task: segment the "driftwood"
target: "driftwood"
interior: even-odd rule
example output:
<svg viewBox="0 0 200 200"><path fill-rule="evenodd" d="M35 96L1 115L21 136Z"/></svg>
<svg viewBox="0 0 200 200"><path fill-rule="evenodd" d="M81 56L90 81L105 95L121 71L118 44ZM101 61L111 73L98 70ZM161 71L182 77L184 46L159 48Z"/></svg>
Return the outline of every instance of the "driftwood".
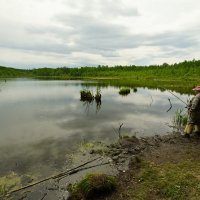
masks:
<svg viewBox="0 0 200 200"><path fill-rule="evenodd" d="M49 177L34 183L28 185L12 191L9 192L5 195L7 196L11 194L28 188L39 184L49 180L52 179L56 179L61 177L70 175L78 172L82 170L88 169L96 166L104 165L106 163L90 166L91 167L80 168L82 167L97 160L101 159L101 157L98 157L94 159L86 162L74 168L70 169L66 171L53 176L51 176ZM106 164L108 164L107 162Z"/></svg>

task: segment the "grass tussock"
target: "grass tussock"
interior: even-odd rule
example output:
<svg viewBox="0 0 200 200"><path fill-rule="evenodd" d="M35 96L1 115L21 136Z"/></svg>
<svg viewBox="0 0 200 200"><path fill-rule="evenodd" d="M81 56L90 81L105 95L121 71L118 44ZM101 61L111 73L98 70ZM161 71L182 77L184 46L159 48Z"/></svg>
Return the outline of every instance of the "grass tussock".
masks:
<svg viewBox="0 0 200 200"><path fill-rule="evenodd" d="M12 172L12 173L6 176L0 177L0 195L4 195L9 191L13 189L15 189L19 186L21 185L21 179L16 173Z"/></svg>
<svg viewBox="0 0 200 200"><path fill-rule="evenodd" d="M94 97L91 91L87 90L82 90L81 92L80 90L81 100L81 101L85 101L92 102L94 99Z"/></svg>
<svg viewBox="0 0 200 200"><path fill-rule="evenodd" d="M78 200L83 199L85 200L94 199L100 196L104 196L114 191L116 187L116 181L114 177L113 176L109 176L105 174L89 174L78 183L74 185L70 185L68 188L68 189L71 193L70 200Z"/></svg>
<svg viewBox="0 0 200 200"><path fill-rule="evenodd" d="M121 88L119 92L120 95L125 96L129 94L130 92L130 88Z"/></svg>
<svg viewBox="0 0 200 200"><path fill-rule="evenodd" d="M101 102L101 92L100 88L97 87L96 92L96 94L94 95L92 94L94 93L89 90L84 89L86 90L81 90L80 93L80 97L81 95L80 100L82 101L91 102L89 103L93 102L94 98L97 103L100 102Z"/></svg>

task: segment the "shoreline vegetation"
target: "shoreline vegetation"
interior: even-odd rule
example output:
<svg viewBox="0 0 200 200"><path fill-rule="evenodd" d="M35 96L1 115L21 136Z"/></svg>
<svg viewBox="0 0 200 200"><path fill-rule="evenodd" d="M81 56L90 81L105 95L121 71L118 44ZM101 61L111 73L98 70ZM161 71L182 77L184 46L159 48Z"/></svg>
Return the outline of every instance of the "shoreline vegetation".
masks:
<svg viewBox="0 0 200 200"><path fill-rule="evenodd" d="M166 63L161 65L139 66L132 65L130 66L120 66L122 65L111 67L105 66L89 67L71 68L67 67L53 68L47 68L47 67L35 69L19 69L7 67L0 66L0 78L27 77L38 77L70 79L71 78L101 79L119 79L123 78L139 80L140 79L153 80L151 79L166 80L195 80L199 80L200 68L200 60L193 60L191 61L186 61L170 65Z"/></svg>
<svg viewBox="0 0 200 200"><path fill-rule="evenodd" d="M150 89L159 89L164 92L166 89L177 92L181 94L193 94L191 90L195 85L199 84L200 64L200 60L193 60L191 61L186 61L170 65L166 63L161 65L141 66L118 66L110 67L106 66L74 68L64 67L54 69L52 68L46 68L30 69L28 70L3 67L0 66L0 81L9 78L30 78L50 80L72 80L76 79L82 80L86 80L85 85L93 85L96 83L87 81L90 80L97 81L97 86L104 87L110 86L121 87L129 87L133 89L137 87L147 87Z"/></svg>

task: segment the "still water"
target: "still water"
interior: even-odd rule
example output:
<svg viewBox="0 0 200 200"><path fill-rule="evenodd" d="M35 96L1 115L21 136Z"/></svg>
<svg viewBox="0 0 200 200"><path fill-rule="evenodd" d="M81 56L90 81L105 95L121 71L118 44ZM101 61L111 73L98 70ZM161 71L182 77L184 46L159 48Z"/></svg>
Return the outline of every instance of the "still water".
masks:
<svg viewBox="0 0 200 200"><path fill-rule="evenodd" d="M121 123L123 123L121 131L122 135L150 136L156 134L166 134L172 130L166 124L172 124L172 119L176 110L185 106L182 103L168 92L162 92L157 89L139 88L134 92L133 88L128 96L124 96L119 95L119 87L109 86L100 87L102 97L101 101L101 105L97 106L95 101L91 104L80 101L80 90L86 89L86 82L77 80L58 81L23 79L12 79L14 80L0 81L0 176L12 171L19 173L36 172L44 173L63 166L67 160L67 156L72 150L76 149L81 141L101 140L110 141L117 139L117 131ZM96 92L96 84L91 81L87 89ZM175 94L185 101L188 99L188 95ZM168 113L169 103L168 98L170 98L173 105L172 109Z"/></svg>

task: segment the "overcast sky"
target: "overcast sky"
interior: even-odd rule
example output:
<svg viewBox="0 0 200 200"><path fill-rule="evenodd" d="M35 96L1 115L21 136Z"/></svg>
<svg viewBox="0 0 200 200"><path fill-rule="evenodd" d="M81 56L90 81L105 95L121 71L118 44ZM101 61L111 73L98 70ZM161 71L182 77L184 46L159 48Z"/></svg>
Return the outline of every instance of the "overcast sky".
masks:
<svg viewBox="0 0 200 200"><path fill-rule="evenodd" d="M200 0L0 0L0 65L21 68L60 67L65 66L72 67L106 65L145 65L180 62L185 60L200 59Z"/></svg>

